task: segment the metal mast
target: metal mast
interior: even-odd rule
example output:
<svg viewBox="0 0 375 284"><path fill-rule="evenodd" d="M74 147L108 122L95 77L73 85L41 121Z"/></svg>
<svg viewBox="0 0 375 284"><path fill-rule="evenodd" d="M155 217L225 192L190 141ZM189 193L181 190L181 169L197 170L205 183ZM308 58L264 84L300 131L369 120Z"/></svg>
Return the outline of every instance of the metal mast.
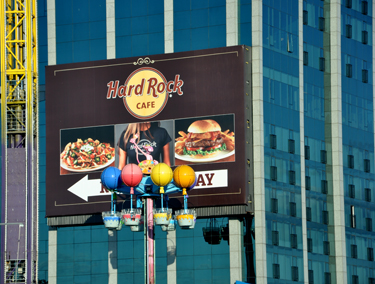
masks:
<svg viewBox="0 0 375 284"><path fill-rule="evenodd" d="M1 252L0 283L17 282L32 283L37 280L36 262L37 258L37 241L38 209L37 199L38 187L37 124L38 105L37 74L37 33L36 0L0 0L0 8L1 22L0 26L1 104L1 132L2 184L1 188L2 202L1 222L6 224L1 229ZM13 228L16 226L6 226L12 222L22 222L25 227Z"/></svg>

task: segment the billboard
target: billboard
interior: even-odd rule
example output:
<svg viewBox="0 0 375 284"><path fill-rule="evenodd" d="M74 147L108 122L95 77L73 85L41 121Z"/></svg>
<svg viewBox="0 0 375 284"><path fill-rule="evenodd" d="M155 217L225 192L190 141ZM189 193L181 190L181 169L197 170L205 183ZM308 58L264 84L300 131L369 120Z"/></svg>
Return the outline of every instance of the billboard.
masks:
<svg viewBox="0 0 375 284"><path fill-rule="evenodd" d="M51 66L46 67L46 213L48 217L99 213L110 209L110 193L103 188L100 182L100 174L106 167L113 166L121 169L128 163L136 163L146 160L149 155L155 160L169 164L173 168L179 165L190 165L197 174L197 185L189 194L189 207L198 207L247 204L250 198L252 169L249 165L252 158L250 71L250 51L244 46L231 47L133 58L117 59ZM182 196L174 195L171 199L171 205L176 208L181 207ZM126 207L127 197L119 195L118 203ZM143 170L147 173L147 163Z"/></svg>

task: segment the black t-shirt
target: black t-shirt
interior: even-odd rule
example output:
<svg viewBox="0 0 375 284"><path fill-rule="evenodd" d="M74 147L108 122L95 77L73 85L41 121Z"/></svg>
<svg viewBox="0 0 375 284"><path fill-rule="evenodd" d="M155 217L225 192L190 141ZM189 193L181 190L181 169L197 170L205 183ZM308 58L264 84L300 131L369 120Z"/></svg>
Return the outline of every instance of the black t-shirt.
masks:
<svg viewBox="0 0 375 284"><path fill-rule="evenodd" d="M151 125L150 129L145 131L140 131L140 138L137 144L142 151L147 152L143 149L143 145L151 145L153 148L153 152L150 153L155 161L161 162L161 154L164 146L172 140L168 133L165 129L155 125ZM128 139L125 150L124 136L126 131L126 128L122 133L119 140L118 145L121 149L125 151L127 154L128 163L138 164L135 148L134 144L130 143L130 139L133 138L132 136ZM147 159L142 152L138 151L138 158L139 162ZM152 137L149 136L151 132Z"/></svg>

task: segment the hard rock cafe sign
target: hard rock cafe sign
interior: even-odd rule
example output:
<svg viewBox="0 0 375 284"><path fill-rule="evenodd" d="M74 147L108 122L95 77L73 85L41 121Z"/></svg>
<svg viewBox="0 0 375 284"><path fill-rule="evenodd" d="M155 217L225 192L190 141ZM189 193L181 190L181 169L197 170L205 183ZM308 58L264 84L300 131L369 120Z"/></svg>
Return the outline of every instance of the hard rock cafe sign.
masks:
<svg viewBox="0 0 375 284"><path fill-rule="evenodd" d="M107 82L108 88L106 98L111 99L122 98L126 108L130 114L139 119L149 119L155 117L162 111L166 104L170 95L175 93L181 96L183 93L182 86L184 85L184 81L180 79L180 75L176 74L173 80L168 81L162 73L155 68L147 67L143 67L136 70L130 74L123 85L121 85L119 80Z"/></svg>

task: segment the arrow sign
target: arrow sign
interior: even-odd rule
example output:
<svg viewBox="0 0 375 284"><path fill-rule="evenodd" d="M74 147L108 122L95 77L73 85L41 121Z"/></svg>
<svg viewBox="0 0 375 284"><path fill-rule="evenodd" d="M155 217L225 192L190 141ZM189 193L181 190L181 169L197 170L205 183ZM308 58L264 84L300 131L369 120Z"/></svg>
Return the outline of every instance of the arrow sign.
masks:
<svg viewBox="0 0 375 284"><path fill-rule="evenodd" d="M88 179L88 175L87 175L70 187L68 190L69 191L87 202L88 201L88 197L95 196L111 195L111 192L102 191L101 188L102 188L101 184L100 179L94 179L90 180Z"/></svg>
<svg viewBox="0 0 375 284"><path fill-rule="evenodd" d="M102 185L100 179L95 179L89 180L87 175L70 187L68 190L69 191L87 202L89 197L96 196L111 195L111 192L102 189ZM212 170L210 171L201 171L195 172L197 177L197 183L195 189L205 188L209 188L228 187L228 170ZM144 177L139 185L135 189L139 189L138 194L145 194L145 184L152 184L150 177ZM166 194L176 193L180 190L173 184L166 186ZM118 188L119 192L124 194L129 194L129 187L127 187L123 184L122 186L123 190ZM158 192L158 187L153 184L153 193Z"/></svg>

